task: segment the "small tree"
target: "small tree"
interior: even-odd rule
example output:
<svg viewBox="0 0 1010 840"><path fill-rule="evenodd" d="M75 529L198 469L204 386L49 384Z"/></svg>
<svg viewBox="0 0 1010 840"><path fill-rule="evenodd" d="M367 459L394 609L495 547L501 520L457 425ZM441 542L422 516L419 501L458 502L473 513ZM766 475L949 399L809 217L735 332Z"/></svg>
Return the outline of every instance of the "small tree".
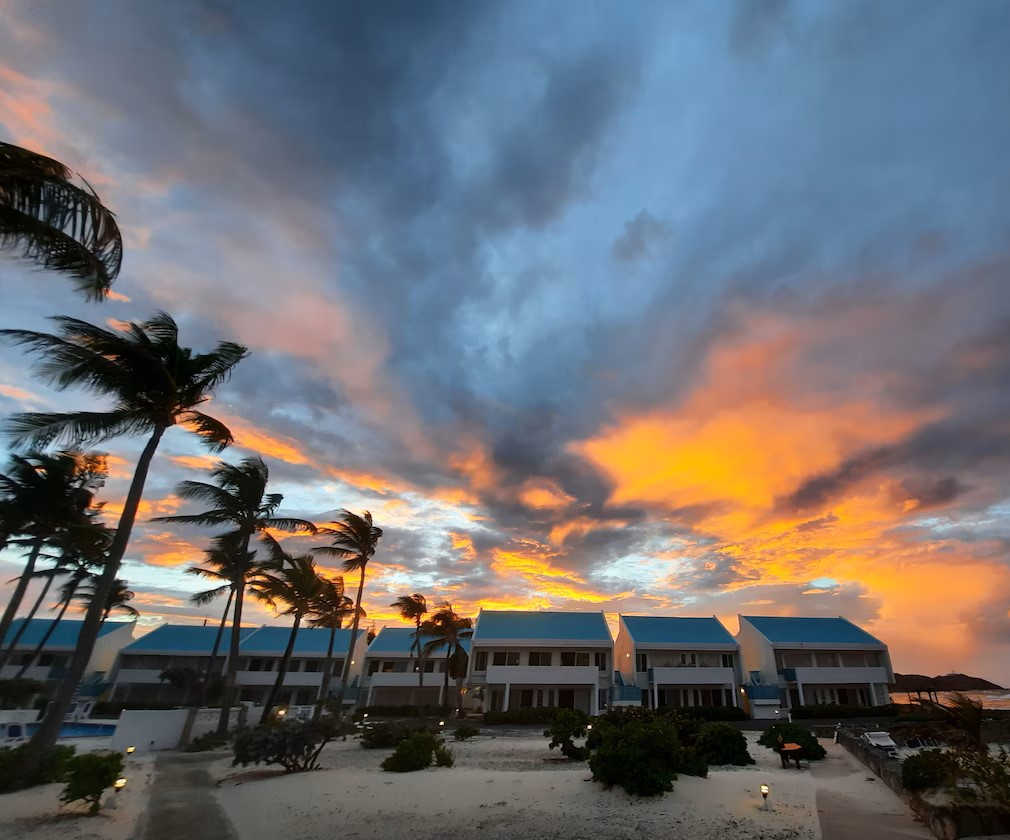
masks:
<svg viewBox="0 0 1010 840"><path fill-rule="evenodd" d="M123 771L123 756L119 753L86 753L71 757L68 767L65 787L60 797L61 801L67 803L83 801L89 805L88 813L93 816L99 812L101 805L101 799L106 790L112 787Z"/></svg>
<svg viewBox="0 0 1010 840"><path fill-rule="evenodd" d="M589 749L585 747L577 747L574 743L574 738L582 738L586 736L589 718L585 713L575 709L564 709L559 711L550 724L544 731L544 736L552 739L548 746L552 750L556 747L560 747L561 754L572 760L583 761L589 757Z"/></svg>

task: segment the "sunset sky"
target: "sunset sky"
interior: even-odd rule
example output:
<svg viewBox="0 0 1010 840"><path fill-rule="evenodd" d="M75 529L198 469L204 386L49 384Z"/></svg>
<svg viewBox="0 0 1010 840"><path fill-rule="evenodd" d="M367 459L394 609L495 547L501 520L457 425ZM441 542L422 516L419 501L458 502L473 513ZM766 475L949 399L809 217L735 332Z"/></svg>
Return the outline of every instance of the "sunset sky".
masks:
<svg viewBox="0 0 1010 840"><path fill-rule="evenodd" d="M473 615L480 606L720 617L735 634L738 614L845 615L886 641L898 672L966 671L1010 686L1010 3L1000 0L668 2L178 2L0 0L0 138L58 157L85 176L119 218L127 249L112 301L91 305L74 296L70 280L0 260L0 326L46 329L46 316L68 314L94 321L141 320L162 308L178 318L184 343L202 349L229 338L253 350L207 410L229 423L238 443L222 457L264 456L287 513L326 522L338 508L369 509L385 532L366 587L366 609L377 624L394 623L393 598L416 591ZM186 601L199 585L182 570L200 559L208 534L145 521L181 509L172 487L214 463L193 437L174 429L164 438L124 570L147 625L217 616ZM0 346L0 412L78 409L98 404L80 392L53 393L34 380L21 351ZM113 477L102 494L112 523L143 440L108 442ZM18 573L18 556L0 556L3 581Z"/></svg>

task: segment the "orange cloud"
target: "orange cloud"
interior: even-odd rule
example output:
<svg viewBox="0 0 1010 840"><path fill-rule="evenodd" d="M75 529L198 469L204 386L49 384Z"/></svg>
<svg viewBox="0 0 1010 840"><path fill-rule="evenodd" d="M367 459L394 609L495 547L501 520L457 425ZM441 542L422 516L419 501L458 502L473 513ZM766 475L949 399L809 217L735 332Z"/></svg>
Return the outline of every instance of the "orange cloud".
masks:
<svg viewBox="0 0 1010 840"><path fill-rule="evenodd" d="M528 507L536 509L559 510L566 508L576 500L562 491L555 482L548 479L538 478L531 478L524 483L519 494L520 501Z"/></svg>

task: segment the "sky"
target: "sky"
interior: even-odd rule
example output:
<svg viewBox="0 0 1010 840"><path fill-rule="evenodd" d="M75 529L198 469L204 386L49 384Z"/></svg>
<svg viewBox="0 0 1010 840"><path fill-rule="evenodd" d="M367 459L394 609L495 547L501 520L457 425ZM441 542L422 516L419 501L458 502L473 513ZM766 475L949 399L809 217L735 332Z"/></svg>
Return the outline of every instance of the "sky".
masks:
<svg viewBox="0 0 1010 840"><path fill-rule="evenodd" d="M480 607L718 616L735 634L738 615L844 615L888 642L896 671L936 674L958 669L1010 686L1010 84L1010 6L1002 0L621 2L175 2L0 0L0 138L52 155L82 174L118 216L127 249L112 299L99 305L76 298L68 279L0 258L1 325L41 329L58 313L113 324L167 310L180 322L183 343L201 350L234 339L252 350L208 408L236 433L227 461L261 453L287 513L326 523L339 509L370 510L384 533L368 576L364 606L377 626L397 623L392 599L416 591L472 616ZM200 560L210 533L149 522L151 517L190 510L172 494L177 481L202 478L218 458L174 428L158 452L125 568L145 623L214 620L222 604L196 609L187 599L201 585L183 570ZM0 346L0 413L96 407L95 397L43 387L18 349ZM112 476L101 494L113 522L143 440L108 441ZM3 580L19 572L18 556L0 556ZM296 552L326 541L292 539ZM254 609L250 622L282 622Z"/></svg>

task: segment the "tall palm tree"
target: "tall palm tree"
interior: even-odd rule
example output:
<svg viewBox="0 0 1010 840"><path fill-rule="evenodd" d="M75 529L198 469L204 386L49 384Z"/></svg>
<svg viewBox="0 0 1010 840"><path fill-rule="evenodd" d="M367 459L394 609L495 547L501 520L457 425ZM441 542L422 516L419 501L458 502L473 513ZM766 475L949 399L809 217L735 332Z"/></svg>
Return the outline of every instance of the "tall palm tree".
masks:
<svg viewBox="0 0 1010 840"><path fill-rule="evenodd" d="M113 586L106 596L101 614L100 628L113 612L118 610L131 616L134 621L140 616L140 612L127 603L135 597L135 593L128 588L128 581L116 578ZM100 577L92 577L93 583L86 583L79 587L75 597L85 611L90 610L91 606L95 601L99 589Z"/></svg>
<svg viewBox="0 0 1010 840"><path fill-rule="evenodd" d="M347 510L341 510L337 520L329 527L319 529L319 533L332 537L332 545L313 549L313 552L342 559L344 571L348 573L358 571L360 575L348 649L343 664L339 689L336 699L338 714L342 714L343 700L347 685L355 641L357 636L367 563L374 555L382 530L373 525L371 513L366 511L360 516Z"/></svg>
<svg viewBox="0 0 1010 840"><path fill-rule="evenodd" d="M419 691L423 690L424 661L421 657L422 646L421 633L423 616L428 612L427 602L423 595L416 593L398 597L391 606L397 609L402 619L406 621L413 621L415 625L415 631L412 636L412 641L410 649L411 661L416 653L418 657L418 681Z"/></svg>
<svg viewBox="0 0 1010 840"><path fill-rule="evenodd" d="M333 673L333 650L335 643L336 631L342 628L345 620L355 612L354 602L344 594L344 585L342 576L333 578L323 578L320 592L311 610L308 622L311 626L330 630L327 652L320 689L313 715L313 719L318 719L322 713L324 703L329 696Z"/></svg>
<svg viewBox="0 0 1010 840"><path fill-rule="evenodd" d="M287 673L297 634L303 618L311 611L318 601L323 588L323 581L311 556L293 556L278 550L250 588L251 595L276 609L279 615L289 615L293 617L293 623L287 644L281 660L275 681L266 700L260 722L261 726L268 722Z"/></svg>
<svg viewBox="0 0 1010 840"><path fill-rule="evenodd" d="M78 444L103 441L123 435L148 434L148 440L139 458L107 558L66 675L24 755L24 769L34 771L57 740L61 724L69 708L94 647L106 602L129 542L152 459L166 430L177 425L196 433L211 450L222 450L232 442L232 434L223 423L198 410L247 354L246 347L230 342L221 343L210 353L198 353L179 344L178 327L170 316L161 312L144 323L127 323L109 330L71 317L57 317L58 334L21 330L0 330L0 338L31 349L41 358L37 368L41 378L61 390L76 385L114 400L111 411L15 414L6 424L16 446L43 446L65 440Z"/></svg>
<svg viewBox="0 0 1010 840"><path fill-rule="evenodd" d="M83 187L73 183L71 170L62 163L34 152L5 143L0 143L0 248L20 248L23 257L42 267L56 270L75 278L80 292L90 299L100 300L107 296L113 281L120 271L123 250L121 235L113 215L85 181Z"/></svg>
<svg viewBox="0 0 1010 840"><path fill-rule="evenodd" d="M36 573L36 564L45 546L57 539L68 529L90 524L90 518L99 510L94 504L94 493L104 482L107 472L104 456L72 450L53 453L30 451L23 456L11 455L7 472L0 475L0 512L7 544L19 545L28 550L27 562L0 621L0 642L4 639L22 602L29 583ZM0 669L6 664L11 647L0 656Z"/></svg>
<svg viewBox="0 0 1010 840"><path fill-rule="evenodd" d="M456 674L465 673L465 663L468 655L462 643L473 636L472 619L458 615L449 602L443 602L427 621L422 624L423 633L431 638L423 647L423 656L427 657L444 648L446 652L444 680L444 703L448 700L450 671ZM457 697L456 708L461 710L461 694L457 683Z"/></svg>
<svg viewBox="0 0 1010 840"><path fill-rule="evenodd" d="M105 554L112 540L112 530L97 524L94 528L73 531L66 535L66 542L61 545L60 561L64 573L69 577L61 586L58 602L59 612L39 641L31 656L24 662L15 678L23 677L30 665L36 661L72 603L79 587L93 576L96 569L101 567L105 559Z"/></svg>
<svg viewBox="0 0 1010 840"><path fill-rule="evenodd" d="M237 464L219 462L210 472L211 482L183 481L175 490L183 500L203 502L210 507L201 513L158 517L153 521L210 527L228 527L228 531L218 539L218 547L231 555L228 567L234 596L232 630L218 729L222 735L227 731L231 708L235 703L236 682L239 659L239 641L247 579L256 575L255 553L248 550L252 536L273 530L295 533L316 533L315 525L307 520L276 516L283 499L282 493L267 493L269 469L261 457L247 457Z"/></svg>

